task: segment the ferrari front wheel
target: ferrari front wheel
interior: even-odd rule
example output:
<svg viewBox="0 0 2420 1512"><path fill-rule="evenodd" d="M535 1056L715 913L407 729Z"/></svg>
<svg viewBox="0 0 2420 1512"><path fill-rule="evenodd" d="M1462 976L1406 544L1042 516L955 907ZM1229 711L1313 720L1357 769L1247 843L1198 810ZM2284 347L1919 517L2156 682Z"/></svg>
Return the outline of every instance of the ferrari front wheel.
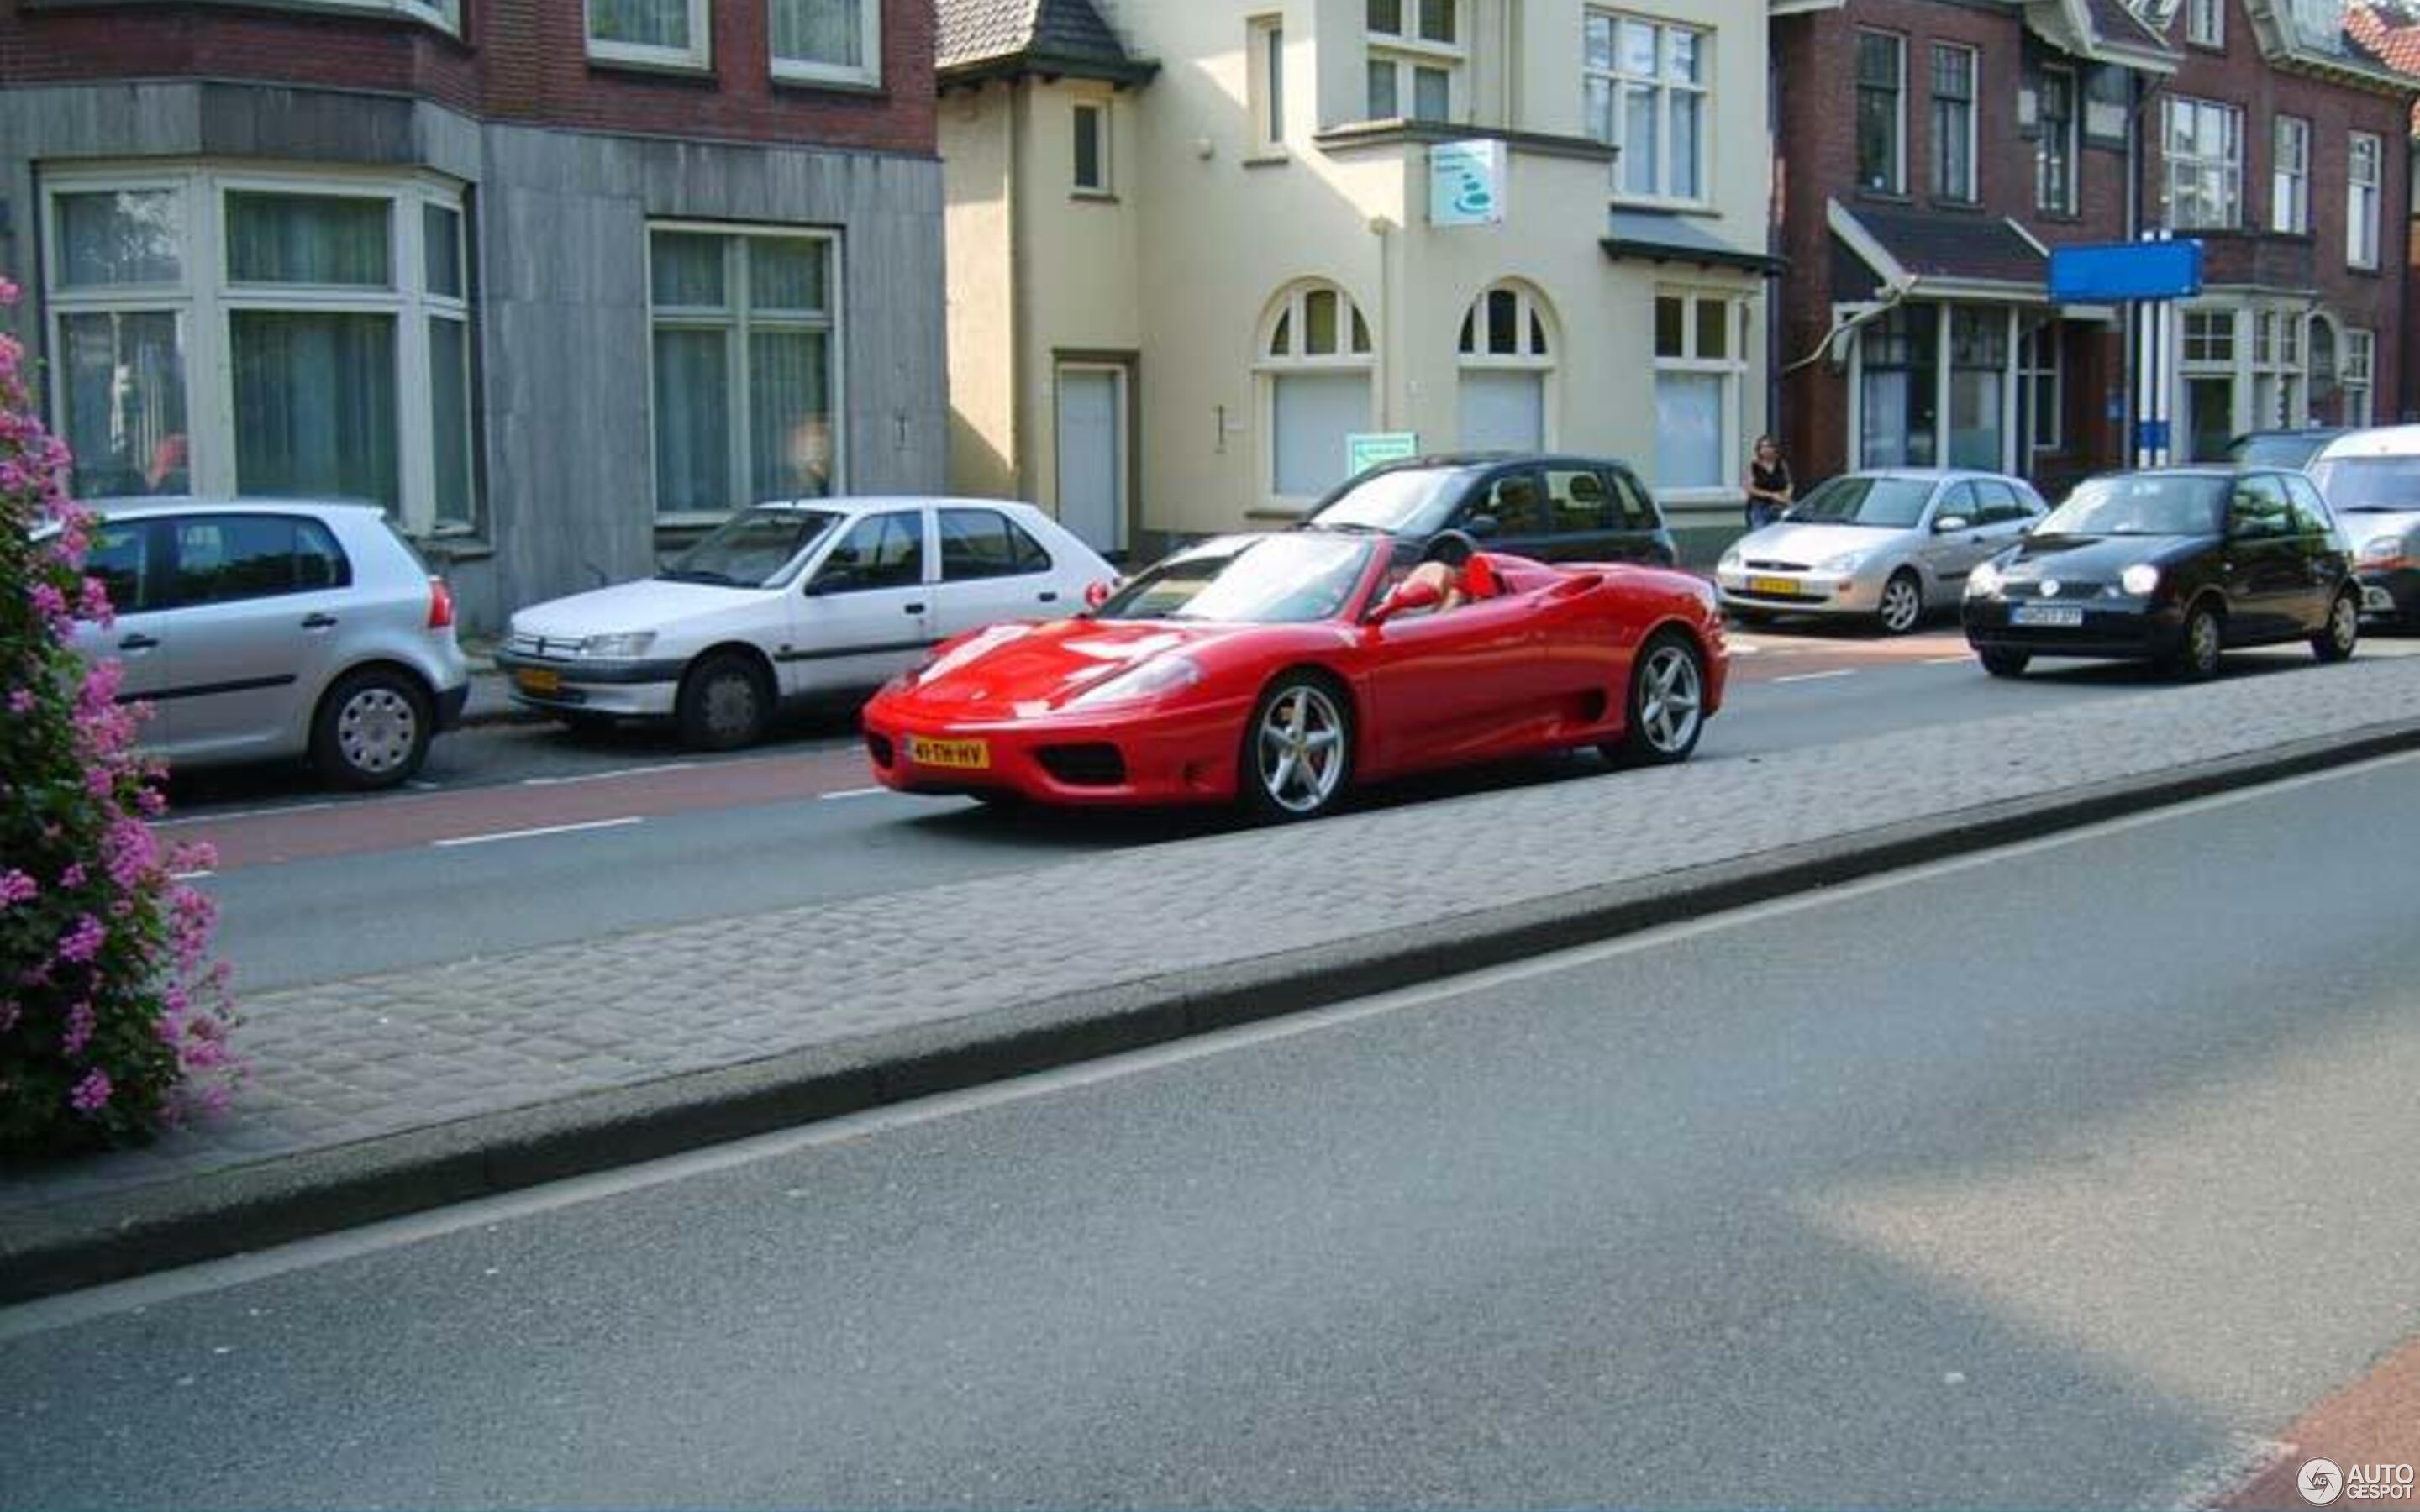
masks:
<svg viewBox="0 0 2420 1512"><path fill-rule="evenodd" d="M1662 764L1684 761L1694 750L1703 728L1706 679L1703 656L1694 642L1681 632L1667 630L1651 639L1635 660L1627 696L1627 717L1622 739L1603 747L1604 755L1617 764Z"/></svg>
<svg viewBox="0 0 2420 1512"><path fill-rule="evenodd" d="M1270 822L1307 819L1326 811L1342 793L1349 778L1352 757L1351 717L1342 694L1328 680L1311 673L1291 673L1274 682L1258 702L1246 733L1238 785L1245 807L1255 818Z"/></svg>

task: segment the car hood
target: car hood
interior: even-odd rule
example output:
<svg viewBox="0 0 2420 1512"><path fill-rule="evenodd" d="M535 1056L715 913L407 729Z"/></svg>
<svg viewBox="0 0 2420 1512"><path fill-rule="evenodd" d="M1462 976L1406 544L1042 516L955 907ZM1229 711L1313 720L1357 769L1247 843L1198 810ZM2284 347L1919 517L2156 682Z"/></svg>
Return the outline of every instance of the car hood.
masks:
<svg viewBox="0 0 2420 1512"><path fill-rule="evenodd" d="M1904 529L1849 525L1779 522L1747 534L1738 545L1743 560L1790 563L1812 567L1849 551L1864 552L1899 545L1912 532Z"/></svg>
<svg viewBox="0 0 2420 1512"><path fill-rule="evenodd" d="M1197 650L1252 630L1249 625L1185 624L1168 621L1102 622L1070 619L1044 623L998 625L943 646L906 696L920 710L959 717L1030 716L1063 707L1070 700L1126 671L1170 653Z"/></svg>
<svg viewBox="0 0 2420 1512"><path fill-rule="evenodd" d="M2341 512L2335 517L2348 542L2356 551L2370 540L2382 536L2402 534L2420 527L2420 510L2387 512Z"/></svg>
<svg viewBox="0 0 2420 1512"><path fill-rule="evenodd" d="M2028 536L2000 563L2004 577L2018 580L2063 575L2086 581L2112 580L2128 566L2144 563L2165 563L2208 548L2213 539L2205 535L2057 535Z"/></svg>
<svg viewBox="0 0 2420 1512"><path fill-rule="evenodd" d="M634 631L658 630L683 621L724 612L760 599L768 590L733 587L650 579L632 581L551 600L518 610L511 617L512 633L540 636L552 640Z"/></svg>

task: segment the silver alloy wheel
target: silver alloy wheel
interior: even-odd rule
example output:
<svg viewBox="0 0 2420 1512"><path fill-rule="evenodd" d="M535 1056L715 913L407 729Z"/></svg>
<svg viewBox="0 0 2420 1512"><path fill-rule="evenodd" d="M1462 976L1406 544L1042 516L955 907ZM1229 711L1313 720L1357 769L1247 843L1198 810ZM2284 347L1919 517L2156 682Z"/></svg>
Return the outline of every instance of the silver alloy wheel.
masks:
<svg viewBox="0 0 2420 1512"><path fill-rule="evenodd" d="M2351 656L2356 646L2359 633L2359 607L2350 594L2339 594L2332 608L2328 629L2336 656L2341 659Z"/></svg>
<svg viewBox="0 0 2420 1512"><path fill-rule="evenodd" d="M2189 666L2197 671L2206 673L2216 669L2222 653L2221 627L2215 615L2206 610L2195 612L2189 624L2187 655Z"/></svg>
<svg viewBox="0 0 2420 1512"><path fill-rule="evenodd" d="M758 693L752 679L744 672L737 671L711 676L700 690L705 725L719 742L741 743L753 735L760 718Z"/></svg>
<svg viewBox="0 0 2420 1512"><path fill-rule="evenodd" d="M1333 798L1345 768L1342 717L1329 695L1319 687L1307 683L1295 685L1268 705L1254 738L1258 779L1270 801L1289 813L1302 815L1316 812Z"/></svg>
<svg viewBox="0 0 2420 1512"><path fill-rule="evenodd" d="M1887 633L1900 634L1912 629L1922 616L1922 596L1920 587L1915 579L1903 573L1892 576L1885 583L1881 595L1879 617L1882 626Z"/></svg>
<svg viewBox="0 0 2420 1512"><path fill-rule="evenodd" d="M1668 755L1689 748L1702 716L1702 680L1694 656L1683 646L1668 640L1652 649L1642 675L1638 717L1641 735L1654 750Z"/></svg>
<svg viewBox="0 0 2420 1512"><path fill-rule="evenodd" d="M405 693L384 683L371 683L352 694L339 708L335 722L335 739L340 755L348 766L365 777L380 777L410 763L418 742L418 719L416 710Z"/></svg>

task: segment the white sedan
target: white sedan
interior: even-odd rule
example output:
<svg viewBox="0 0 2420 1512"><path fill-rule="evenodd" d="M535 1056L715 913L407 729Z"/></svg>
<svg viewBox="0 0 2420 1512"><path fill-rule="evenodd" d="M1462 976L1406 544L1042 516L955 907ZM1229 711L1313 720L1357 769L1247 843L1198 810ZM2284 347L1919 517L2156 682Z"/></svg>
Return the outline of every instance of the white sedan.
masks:
<svg viewBox="0 0 2420 1512"><path fill-rule="evenodd" d="M721 750L752 743L783 702L872 688L919 662L933 644L998 621L1054 618L1083 609L1088 590L1115 581L1116 568L1032 504L987 500L862 498L768 502L742 509L653 577L547 602L517 611L496 662L510 675L515 701L580 724L624 718L672 718L690 746Z"/></svg>

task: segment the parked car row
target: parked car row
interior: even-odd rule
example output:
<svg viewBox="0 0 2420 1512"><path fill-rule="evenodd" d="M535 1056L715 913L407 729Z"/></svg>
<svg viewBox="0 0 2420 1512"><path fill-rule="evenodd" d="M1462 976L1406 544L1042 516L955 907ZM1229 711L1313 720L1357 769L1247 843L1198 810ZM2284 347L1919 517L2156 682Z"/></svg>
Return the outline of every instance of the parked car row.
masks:
<svg viewBox="0 0 2420 1512"><path fill-rule="evenodd" d="M2039 656L2133 656L2207 678L2229 647L2305 640L2322 661L2351 656L2364 616L2420 614L2420 426L2285 439L2305 468L2267 462L2251 437L2237 465L2112 474L2085 481L2054 511L2024 478L1968 469L1890 469L1836 476L1725 552L1710 581L1680 571L1673 532L1636 472L1611 459L1476 453L1416 458L1372 470L1335 490L1293 529L1197 542L1129 579L1032 505L991 500L889 498L772 501L740 510L650 577L522 609L496 656L517 702L579 727L628 718L670 721L689 745L721 750L755 741L784 702L882 687L863 721L876 775L895 789L1089 804L1234 800L1269 818L1323 812L1357 779L1557 747L1600 747L1626 760L1683 760L1720 704L1728 671L1722 622L1850 616L1899 635L1950 604L1987 671L2013 677ZM305 756L332 784L370 789L405 781L464 706L470 684L447 590L374 507L293 501L102 500L89 565L118 609L113 625L82 626L79 649L125 663L123 695L153 703L145 743L180 764Z"/></svg>

